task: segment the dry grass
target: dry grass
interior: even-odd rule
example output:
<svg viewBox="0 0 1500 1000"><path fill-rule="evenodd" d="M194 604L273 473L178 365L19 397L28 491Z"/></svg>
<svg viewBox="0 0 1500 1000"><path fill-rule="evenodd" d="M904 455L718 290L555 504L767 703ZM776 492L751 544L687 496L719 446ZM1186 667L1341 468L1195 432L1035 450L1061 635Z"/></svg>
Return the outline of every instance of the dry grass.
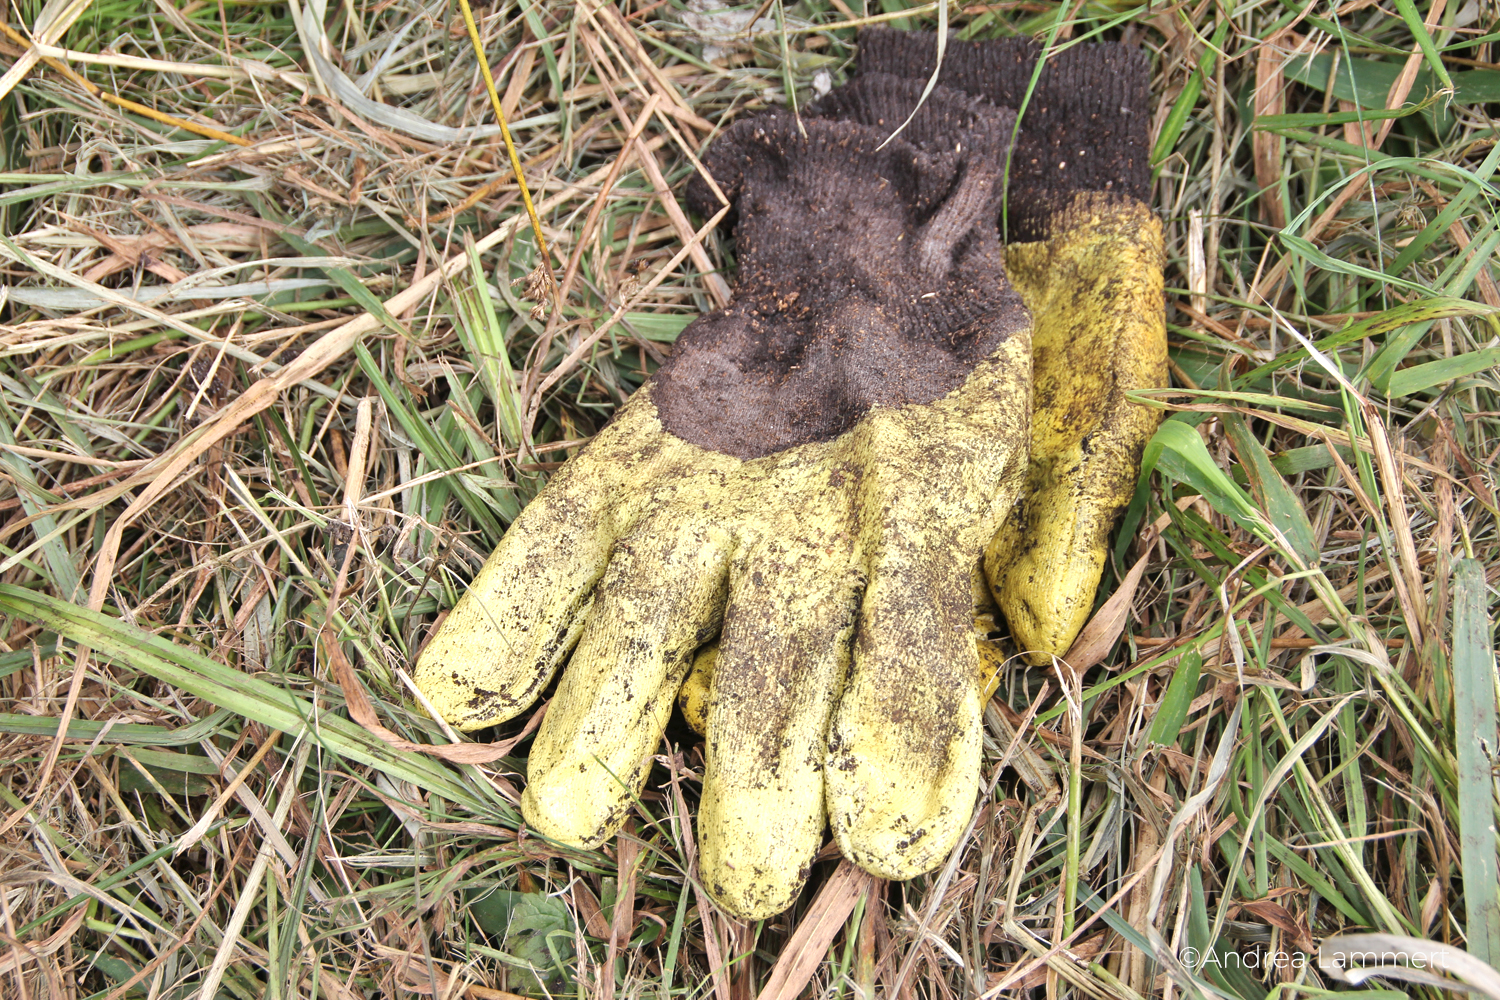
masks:
<svg viewBox="0 0 1500 1000"><path fill-rule="evenodd" d="M447 744L405 683L412 652L550 470L607 420L694 316L724 300L729 247L676 206L695 154L729 118L848 70L856 17L889 14L903 28L935 25L934 6L771 3L695 19L677 3L545 5L476 11L567 298L544 317L523 296L538 260L499 137L454 140L492 117L457 7L392 0L321 6L21 2L10 7L0 110L0 615L0 996L23 998L355 997L556 995L961 997L1030 991L1115 998L1351 992L1306 959L1324 937L1357 929L1418 936L1500 963L1500 905L1495 898L1493 657L1500 422L1496 104L1496 10L1486 2L1175 5L1004 3L951 11L966 37L1019 33L1126 38L1154 54L1159 212L1167 224L1174 389L1153 400L1171 412L1100 600L1117 591L1123 633L1083 676L1011 668L987 713L987 792L973 831L947 871L903 885L872 884L827 857L802 903L761 926L725 919L692 886L691 822L702 754L676 725L627 835L600 853L560 849L526 836L515 806L524 740L487 762L450 762L398 749L351 720L379 722L391 740ZM365 693L333 675L347 657ZM757 11L772 31L740 30Z"/></svg>

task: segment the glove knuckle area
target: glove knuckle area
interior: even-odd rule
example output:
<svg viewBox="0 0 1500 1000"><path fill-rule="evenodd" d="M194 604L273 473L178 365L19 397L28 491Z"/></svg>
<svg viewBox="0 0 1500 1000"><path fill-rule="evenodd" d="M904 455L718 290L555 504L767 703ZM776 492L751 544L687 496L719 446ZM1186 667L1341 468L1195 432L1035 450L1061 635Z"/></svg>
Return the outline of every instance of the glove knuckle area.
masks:
<svg viewBox="0 0 1500 1000"><path fill-rule="evenodd" d="M546 687L577 640L593 602L595 586L607 567L612 539L634 519L636 506L622 484L672 478L666 474L683 463L682 450L698 450L664 436L647 394L631 403L592 441L581 456L562 470L518 517L419 657L413 678L440 716L457 728L470 731L506 721L528 708Z"/></svg>
<svg viewBox="0 0 1500 1000"><path fill-rule="evenodd" d="M980 367L962 389L930 406L875 410L844 440L861 472L854 519L871 552L900 540L945 552L957 562L965 562L989 537L1021 488L1025 476L1030 410L1026 381L1029 358L1023 350L1016 360L1019 372L1001 358Z"/></svg>

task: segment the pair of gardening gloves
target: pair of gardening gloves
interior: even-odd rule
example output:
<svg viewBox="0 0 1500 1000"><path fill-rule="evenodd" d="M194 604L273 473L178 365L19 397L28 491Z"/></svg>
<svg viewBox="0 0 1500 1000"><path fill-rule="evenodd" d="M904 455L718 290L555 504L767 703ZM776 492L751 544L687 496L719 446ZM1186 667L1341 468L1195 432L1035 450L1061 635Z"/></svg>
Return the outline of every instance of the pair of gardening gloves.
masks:
<svg viewBox="0 0 1500 1000"><path fill-rule="evenodd" d="M795 116L779 111L737 122L713 142L703 162L733 206L740 273L733 303L685 329L672 356L522 514L419 658L415 679L438 713L462 731L498 724L531 707L567 663L530 753L522 810L536 833L591 848L615 834L644 784L675 701L707 739L698 832L701 883L728 912L750 919L776 914L797 898L828 826L846 858L882 878L907 879L943 864L971 816L980 779L982 688L974 616L992 592L1019 648L1037 661L1065 653L1091 610L1111 528L1129 498L1154 416L1124 393L1165 384L1161 228L1147 208L1147 68L1141 53L1112 45L1078 46L1047 60L1016 130L1016 112L1032 83L1039 51L1026 41L948 44L938 86L920 100L937 60L935 36L877 30L861 34L859 76ZM722 204L700 180L688 192L696 210L709 215Z"/></svg>

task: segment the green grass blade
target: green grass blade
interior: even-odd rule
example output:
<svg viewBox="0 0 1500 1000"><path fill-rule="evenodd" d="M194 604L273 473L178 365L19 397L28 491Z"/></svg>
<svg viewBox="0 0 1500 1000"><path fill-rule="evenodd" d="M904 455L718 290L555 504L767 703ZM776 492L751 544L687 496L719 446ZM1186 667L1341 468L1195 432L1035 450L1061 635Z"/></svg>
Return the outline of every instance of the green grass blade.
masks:
<svg viewBox="0 0 1500 1000"><path fill-rule="evenodd" d="M1279 237L1294 253L1303 257L1310 263L1322 269L1360 278L1382 284L1389 284L1426 296L1433 290L1424 285L1329 256L1306 239L1283 231Z"/></svg>
<svg viewBox="0 0 1500 1000"><path fill-rule="evenodd" d="M1500 742L1497 738L1495 656L1491 643L1492 625L1485 612L1488 599L1484 565L1474 559L1460 559L1453 572L1453 672L1461 854L1464 877L1468 951L1491 966L1500 963L1500 876L1497 872L1496 835L1496 789L1491 756Z"/></svg>
<svg viewBox="0 0 1500 1000"><path fill-rule="evenodd" d="M1278 529L1291 546L1298 561L1305 567L1317 565L1318 548L1313 529L1303 506L1275 469L1263 446L1251 435L1243 417L1237 414L1224 414L1222 419L1226 432L1235 451L1244 465L1253 495L1271 524Z"/></svg>
<svg viewBox="0 0 1500 1000"><path fill-rule="evenodd" d="M1412 0L1394 0L1396 8L1406 22L1424 56L1428 66L1447 91L1454 91L1454 84L1421 15Z"/></svg>
<svg viewBox="0 0 1500 1000"><path fill-rule="evenodd" d="M1327 353L1368 338L1379 337L1413 324L1429 324L1436 319L1474 316L1483 317L1493 323L1500 309L1454 297L1435 297L1401 304L1380 312L1377 316L1352 324L1344 330L1316 341L1314 345L1318 350ZM1293 367L1311 356L1304 347L1280 353L1276 359L1260 366L1237 379L1236 385L1249 385L1273 372Z"/></svg>
<svg viewBox="0 0 1500 1000"><path fill-rule="evenodd" d="M1150 731L1149 742L1166 745L1175 743L1186 718L1198 685L1203 658L1195 653L1188 653L1179 663L1157 709L1157 714Z"/></svg>
<svg viewBox="0 0 1500 1000"><path fill-rule="evenodd" d="M1384 389L1386 395L1395 398L1416 394L1438 385L1500 366L1500 348L1486 348L1400 370L1391 375Z"/></svg>
<svg viewBox="0 0 1500 1000"><path fill-rule="evenodd" d="M0 610L42 623L59 636L93 648L98 655L119 660L144 673L241 716L283 732L297 732L309 726L327 750L481 811L509 815L509 807L478 797L469 784L441 764L421 756L397 751L349 720L315 706L290 691L217 662L189 648L147 633L118 619L13 585L0 584Z"/></svg>
<svg viewBox="0 0 1500 1000"><path fill-rule="evenodd" d="M1272 130L1305 127L1318 127L1370 121L1401 119L1425 110L1437 104L1441 99L1441 95L1435 94L1417 104L1409 104L1397 109L1368 110L1356 112L1298 113L1260 116L1256 118L1252 127L1259 130Z"/></svg>

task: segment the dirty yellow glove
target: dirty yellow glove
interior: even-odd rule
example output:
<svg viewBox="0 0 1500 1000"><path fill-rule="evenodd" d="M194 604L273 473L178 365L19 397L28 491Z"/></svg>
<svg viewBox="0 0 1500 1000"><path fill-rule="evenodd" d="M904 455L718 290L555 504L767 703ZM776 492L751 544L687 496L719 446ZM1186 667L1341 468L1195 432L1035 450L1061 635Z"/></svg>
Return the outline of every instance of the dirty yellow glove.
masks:
<svg viewBox="0 0 1500 1000"><path fill-rule="evenodd" d="M880 876L902 880L938 866L952 848L974 808L981 748L978 661L971 628L980 555L1021 488L1029 439L1031 330L1025 309L1005 278L995 224L1013 115L981 100L938 88L899 139L878 147L916 104L922 84L868 75L804 115L805 136L791 116L777 113L737 123L712 144L705 162L734 203L740 267L734 303L685 330L671 359L519 517L420 658L415 679L443 717L465 731L504 721L529 707L568 661L530 754L522 811L536 831L567 843L596 846L616 831L644 782L685 674L701 648L715 649L698 715L706 728L706 769L698 821L702 882L731 913L758 919L785 909L803 885L827 825L847 857Z"/></svg>
<svg viewBox="0 0 1500 1000"><path fill-rule="evenodd" d="M1025 108L1010 165L1006 219L1006 264L1010 278L1033 315L1033 412L1029 470L1020 505L987 547L985 569L1018 648L1039 664L1066 653L1089 616L1106 558L1108 538L1134 491L1142 449L1160 421L1160 412L1125 400L1125 392L1167 386L1160 224L1144 203L1149 191L1148 68L1142 52L1116 45L1080 45L1049 58ZM1026 39L950 44L944 55L940 84L1018 109L1031 84L1038 49ZM860 34L860 71L927 80L937 61L934 35L873 29Z"/></svg>

